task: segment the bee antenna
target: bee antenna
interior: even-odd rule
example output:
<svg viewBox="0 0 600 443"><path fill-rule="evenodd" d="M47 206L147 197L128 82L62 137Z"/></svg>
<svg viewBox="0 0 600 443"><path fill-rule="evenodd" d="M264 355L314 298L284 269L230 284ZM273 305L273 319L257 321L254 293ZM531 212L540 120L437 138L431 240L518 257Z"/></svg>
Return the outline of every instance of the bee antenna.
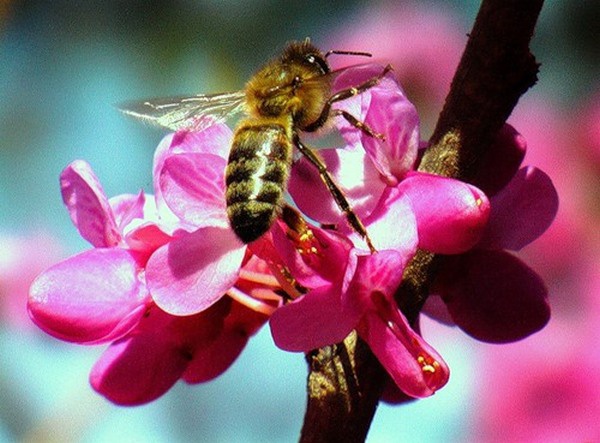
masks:
<svg viewBox="0 0 600 443"><path fill-rule="evenodd" d="M330 55L334 54L343 55L354 55L359 56L372 57L372 54L367 52L353 51L332 50L330 50L326 52L325 57L326 58Z"/></svg>

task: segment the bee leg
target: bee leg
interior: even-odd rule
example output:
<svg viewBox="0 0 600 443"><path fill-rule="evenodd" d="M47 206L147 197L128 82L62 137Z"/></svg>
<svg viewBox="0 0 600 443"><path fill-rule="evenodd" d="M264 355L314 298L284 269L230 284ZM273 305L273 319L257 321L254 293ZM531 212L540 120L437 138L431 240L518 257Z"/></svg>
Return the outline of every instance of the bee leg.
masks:
<svg viewBox="0 0 600 443"><path fill-rule="evenodd" d="M340 115L346 119L350 124L363 132L367 135L382 141L385 141L385 135L375 131L366 124L355 117L351 114L346 111L337 109L332 111L335 116Z"/></svg>
<svg viewBox="0 0 600 443"><path fill-rule="evenodd" d="M298 135L294 134L294 141L295 145L298 149L317 169L321 178L334 198L338 206L344 214L350 226L364 239L372 253L377 252L372 243L370 238L364 225L352 209L345 196L334 181L322 160L309 148L300 141Z"/></svg>
<svg viewBox="0 0 600 443"><path fill-rule="evenodd" d="M302 129L303 131L310 132L314 131L323 126L330 114L332 105L337 102L353 97L377 85L387 73L393 70L393 68L389 63L382 71L380 74L368 80L357 86L339 91L328 99L323 108L320 115L313 123ZM370 135L376 133L350 114L346 113L352 119L350 120L345 114L344 116L349 122ZM356 125L352 122L360 123L360 125ZM374 135L376 138L380 138Z"/></svg>

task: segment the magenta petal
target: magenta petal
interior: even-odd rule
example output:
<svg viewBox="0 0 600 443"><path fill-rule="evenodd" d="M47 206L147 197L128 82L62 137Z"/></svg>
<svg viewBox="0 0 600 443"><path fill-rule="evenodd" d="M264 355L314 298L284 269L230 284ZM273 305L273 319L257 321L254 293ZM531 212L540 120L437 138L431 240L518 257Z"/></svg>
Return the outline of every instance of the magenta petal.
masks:
<svg viewBox="0 0 600 443"><path fill-rule="evenodd" d="M492 196L508 184L513 177L517 172L526 152L527 144L524 138L509 124L505 124L499 132L492 146L488 149L485 152L475 176L471 181L474 185L483 190L488 196Z"/></svg>
<svg viewBox="0 0 600 443"><path fill-rule="evenodd" d="M78 160L73 162L63 170L60 176L61 193L70 215L71 219L84 239L88 240L94 247L108 247L117 245L121 238L108 200L100 183L88 163L82 160Z"/></svg>
<svg viewBox="0 0 600 443"><path fill-rule="evenodd" d="M547 290L541 278L521 261L515 257L503 251L474 250L457 257L447 258L453 265L444 268L445 284L438 286L438 291L444 300L455 323L470 335L479 340L488 342L501 343L516 341L536 332L545 326L550 316L550 309L547 299Z"/></svg>
<svg viewBox="0 0 600 443"><path fill-rule="evenodd" d="M159 176L166 158L171 155L185 153L200 153L216 155L223 158L227 158L231 143L232 137L232 131L226 124L215 124L203 130L194 132L188 131L183 131L169 134L162 139L157 148L154 155L153 175L155 178ZM155 194L157 197L161 194L158 188L158 180L155 180Z"/></svg>
<svg viewBox="0 0 600 443"><path fill-rule="evenodd" d="M196 350L193 358L182 377L188 383L192 384L205 382L213 379L219 376L229 368L241 353L250 338L241 331L227 329L223 331L218 340L211 341L204 344Z"/></svg>
<svg viewBox="0 0 600 443"><path fill-rule="evenodd" d="M150 316L144 319L139 329L132 335L112 344L103 354L93 367L90 376L90 381L94 389L116 404L123 405L140 405L151 401L159 397L169 390L181 376L189 363L191 356L185 346L179 339L176 327L172 327L167 315L156 310L152 310Z"/></svg>
<svg viewBox="0 0 600 443"><path fill-rule="evenodd" d="M81 343L93 343L110 341L122 336L137 324L144 313L148 299L147 291L138 278L139 271L135 260L127 251L115 248L93 249L72 257L49 268L35 279L30 289L28 308L33 321L47 333L61 339Z"/></svg>
<svg viewBox="0 0 600 443"><path fill-rule="evenodd" d="M386 139L383 143L377 139L365 134L361 135L364 148L388 184L394 186L413 166L416 159L419 145L419 120L417 112L414 106L406 97L395 82L389 79L384 79L380 85L373 89L370 106L364 123L373 130L384 135Z"/></svg>
<svg viewBox="0 0 600 443"><path fill-rule="evenodd" d="M329 285L311 291L301 298L276 310L270 320L271 331L275 344L280 348L288 351L305 352L342 341L357 324L359 317L349 312L343 312L339 296L339 290Z"/></svg>
<svg viewBox="0 0 600 443"><path fill-rule="evenodd" d="M218 330L219 334L211 339L196 344L194 356L182 378L188 383L199 383L214 379L230 367L240 354L251 336L267 321L267 317L236 302L229 303L233 301L227 297L219 302L221 310L216 312L225 318L222 327ZM231 305L230 313L223 314L223 306L227 307Z"/></svg>
<svg viewBox="0 0 600 443"><path fill-rule="evenodd" d="M162 229L155 224L151 223L147 223L137 227L126 235L126 241L129 246L138 251L149 253L153 252L156 249L172 240L172 237L161 230Z"/></svg>
<svg viewBox="0 0 600 443"><path fill-rule="evenodd" d="M358 333L369 345L371 349L399 388L408 395L419 398L429 396L433 394L447 383L449 376L449 370L442 357L414 331L410 327L406 319L396 307L385 301L383 297L375 295L385 306L381 305L377 311L368 311L361 321L357 329Z"/></svg>
<svg viewBox="0 0 600 443"><path fill-rule="evenodd" d="M157 305L167 312L174 315L191 315L205 310L217 301L233 286L237 279L246 248L230 229L210 228L202 228L192 233L184 235L171 241L157 250L148 261L146 269L147 283L153 298Z"/></svg>
<svg viewBox="0 0 600 443"><path fill-rule="evenodd" d="M277 251L279 258L294 277L297 282L308 288L320 287L341 279L348 268L348 259L352 244L344 237L334 232L327 231L311 225L312 237L300 244L291 241L284 230L282 222L277 222L271 230L273 243ZM314 248L314 252L310 252Z"/></svg>
<svg viewBox="0 0 600 443"><path fill-rule="evenodd" d="M407 261L411 258L393 250L385 250L372 255L359 256L357 265L354 277L347 291L342 298L342 301L346 307L357 310L359 316L367 309L371 307L372 303L371 295L375 292L383 294L394 294L400 284L402 278L402 274Z"/></svg>
<svg viewBox="0 0 600 443"><path fill-rule="evenodd" d="M226 162L223 158L208 154L188 154L172 155L165 160L160 179L162 194L169 208L179 217L183 220L198 227L203 226L227 226L224 189L224 173Z"/></svg>
<svg viewBox="0 0 600 443"><path fill-rule="evenodd" d="M419 241L419 247L434 253L447 254L457 254L470 249L480 240L489 217L489 203L487 197L478 188L457 180L423 173L414 173L400 183L399 187L410 199L417 222Z"/></svg>
<svg viewBox="0 0 600 443"><path fill-rule="evenodd" d="M519 250L537 238L550 226L558 210L558 196L550 178L542 171L533 167L527 167L521 169L507 186L492 198L490 220L479 247L483 248Z"/></svg>
<svg viewBox="0 0 600 443"><path fill-rule="evenodd" d="M434 293L429 295L421 312L431 318L441 323L445 324L449 326L455 326L454 320L452 318L448 310L447 306L439 295Z"/></svg>

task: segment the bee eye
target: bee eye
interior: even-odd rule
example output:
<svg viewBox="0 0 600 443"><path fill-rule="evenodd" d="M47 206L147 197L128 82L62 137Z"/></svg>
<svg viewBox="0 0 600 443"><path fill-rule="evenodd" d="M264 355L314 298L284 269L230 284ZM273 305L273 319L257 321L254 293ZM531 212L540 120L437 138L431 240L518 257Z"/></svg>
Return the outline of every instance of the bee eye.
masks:
<svg viewBox="0 0 600 443"><path fill-rule="evenodd" d="M307 54L305 57L306 62L311 65L316 67L320 70L322 74L326 74L330 71L329 67L323 57L313 54Z"/></svg>

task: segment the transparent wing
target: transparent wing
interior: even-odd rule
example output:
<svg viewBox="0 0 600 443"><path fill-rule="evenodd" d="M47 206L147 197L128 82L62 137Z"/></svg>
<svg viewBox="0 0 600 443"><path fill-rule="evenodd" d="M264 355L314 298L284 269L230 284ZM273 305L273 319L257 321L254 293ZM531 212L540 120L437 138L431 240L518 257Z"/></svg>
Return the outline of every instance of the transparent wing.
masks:
<svg viewBox="0 0 600 443"><path fill-rule="evenodd" d="M193 130L198 131L218 122L221 122L244 109L245 99L244 91L215 94L150 99L140 101L124 102L117 107L124 113L151 124L167 128L174 131L181 130Z"/></svg>

